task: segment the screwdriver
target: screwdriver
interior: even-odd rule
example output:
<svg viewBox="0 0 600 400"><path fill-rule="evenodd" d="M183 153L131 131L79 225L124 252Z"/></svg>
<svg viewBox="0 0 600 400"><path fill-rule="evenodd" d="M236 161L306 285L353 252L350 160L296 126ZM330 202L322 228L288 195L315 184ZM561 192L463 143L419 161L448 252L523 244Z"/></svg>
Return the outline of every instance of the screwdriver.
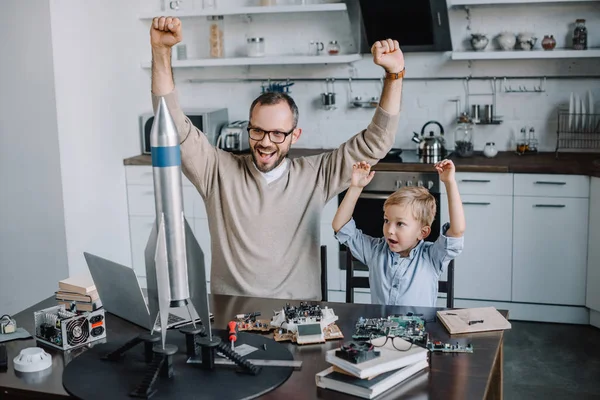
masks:
<svg viewBox="0 0 600 400"><path fill-rule="evenodd" d="M229 333L229 339L231 343L231 347L233 351L234 348L234 343L237 339L237 335L238 331L237 322L233 321L232 321L228 323Z"/></svg>

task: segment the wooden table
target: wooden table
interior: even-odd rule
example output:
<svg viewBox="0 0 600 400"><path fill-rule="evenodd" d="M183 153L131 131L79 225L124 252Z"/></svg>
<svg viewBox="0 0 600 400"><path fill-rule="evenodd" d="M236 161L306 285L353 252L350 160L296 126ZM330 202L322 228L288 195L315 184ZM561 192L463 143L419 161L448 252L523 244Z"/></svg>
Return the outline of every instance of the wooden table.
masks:
<svg viewBox="0 0 600 400"><path fill-rule="evenodd" d="M474 349L473 354L452 354L434 353L431 358L431 368L378 398L379 400L403 397L430 399L502 399L503 331L456 336L451 339L444 327L435 320L436 308L405 307L336 303L320 303L334 309L339 318L337 323L345 336L345 340L351 340L354 324L359 317L382 317L410 312L422 314L427 323L426 328L431 340L451 341L463 344L473 343ZM23 348L37 346L34 339L6 342L9 360L9 367L7 373L0 373L0 399L62 399L69 398L62 385L62 374L64 366L74 354L65 353L49 347L44 347L53 357L52 372L40 382L29 383L15 374L12 360ZM325 344L300 346L289 344L289 348L296 359L303 361L302 369L294 372L283 385L261 398L266 399L337 399L356 398L341 393L317 388L314 375L330 366L325 361L325 351L339 346L343 341L337 340ZM210 300L211 310L215 316L214 327L225 328L227 322L236 314L260 311L263 318L271 318L274 309L281 309L287 301L283 300L212 295ZM128 340L144 330L140 327L107 313L107 340ZM19 326L34 334L33 312L56 304L54 298L49 298L13 316ZM500 311L506 317L507 311ZM299 304L296 300L290 304Z"/></svg>

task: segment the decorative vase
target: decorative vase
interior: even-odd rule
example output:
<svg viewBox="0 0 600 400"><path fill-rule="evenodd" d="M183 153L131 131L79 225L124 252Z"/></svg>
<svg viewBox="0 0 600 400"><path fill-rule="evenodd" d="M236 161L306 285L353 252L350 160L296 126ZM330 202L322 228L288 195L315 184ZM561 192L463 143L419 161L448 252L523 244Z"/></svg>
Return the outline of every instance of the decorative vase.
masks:
<svg viewBox="0 0 600 400"><path fill-rule="evenodd" d="M513 33L507 32L502 32L502 33L498 35L496 39L500 48L501 49L506 51L513 50L515 46L516 42L516 37Z"/></svg>
<svg viewBox="0 0 600 400"><path fill-rule="evenodd" d="M471 44L474 50L479 51L484 50L487 46L489 42L489 40L485 34L471 34Z"/></svg>
<svg viewBox="0 0 600 400"><path fill-rule="evenodd" d="M541 43L542 46L544 50L553 50L556 46L556 41L553 36L554 35L545 35Z"/></svg>

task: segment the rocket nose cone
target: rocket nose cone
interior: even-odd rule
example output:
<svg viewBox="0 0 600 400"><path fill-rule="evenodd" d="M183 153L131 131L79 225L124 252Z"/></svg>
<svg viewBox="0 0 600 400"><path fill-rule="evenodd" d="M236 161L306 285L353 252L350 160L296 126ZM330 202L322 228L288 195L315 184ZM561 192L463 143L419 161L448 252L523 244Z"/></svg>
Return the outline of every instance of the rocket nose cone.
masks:
<svg viewBox="0 0 600 400"><path fill-rule="evenodd" d="M151 147L158 147L175 146L179 144L179 136L174 122L170 113L164 97L160 97L152 126L150 138Z"/></svg>

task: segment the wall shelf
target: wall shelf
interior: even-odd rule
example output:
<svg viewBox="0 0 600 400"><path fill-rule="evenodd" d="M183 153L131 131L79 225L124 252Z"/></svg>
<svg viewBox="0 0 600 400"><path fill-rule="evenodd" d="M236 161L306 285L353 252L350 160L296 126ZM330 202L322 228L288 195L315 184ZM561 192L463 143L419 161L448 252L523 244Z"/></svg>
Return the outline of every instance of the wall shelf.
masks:
<svg viewBox="0 0 600 400"><path fill-rule="evenodd" d="M347 11L346 3L331 3L329 4L297 5L263 6L240 7L224 8L218 8L206 10L188 11L183 11L179 12L174 10L158 11L151 13L140 14L139 19L146 20L152 19L157 16L166 13L171 16L181 18L187 18L207 16L218 15L238 15L261 14L286 13L324 12L327 11Z"/></svg>
<svg viewBox="0 0 600 400"><path fill-rule="evenodd" d="M540 50L525 50L505 51L501 50L495 51L456 51L451 53L451 60L488 60L511 59L536 59L559 58L600 58L600 49L577 50L563 49L555 49L550 51Z"/></svg>
<svg viewBox="0 0 600 400"><path fill-rule="evenodd" d="M600 0L451 0L451 7L466 6L488 5L517 4L525 4L548 3L577 3L596 2L600 1Z"/></svg>
<svg viewBox="0 0 600 400"><path fill-rule="evenodd" d="M358 54L350 54L346 55L324 56L293 56L289 55L285 56L254 57L226 58L204 59L172 61L172 68L208 67L234 66L269 65L290 65L313 64L332 64L351 63L362 59L362 55ZM141 64L143 68L151 68L151 62L145 62Z"/></svg>

